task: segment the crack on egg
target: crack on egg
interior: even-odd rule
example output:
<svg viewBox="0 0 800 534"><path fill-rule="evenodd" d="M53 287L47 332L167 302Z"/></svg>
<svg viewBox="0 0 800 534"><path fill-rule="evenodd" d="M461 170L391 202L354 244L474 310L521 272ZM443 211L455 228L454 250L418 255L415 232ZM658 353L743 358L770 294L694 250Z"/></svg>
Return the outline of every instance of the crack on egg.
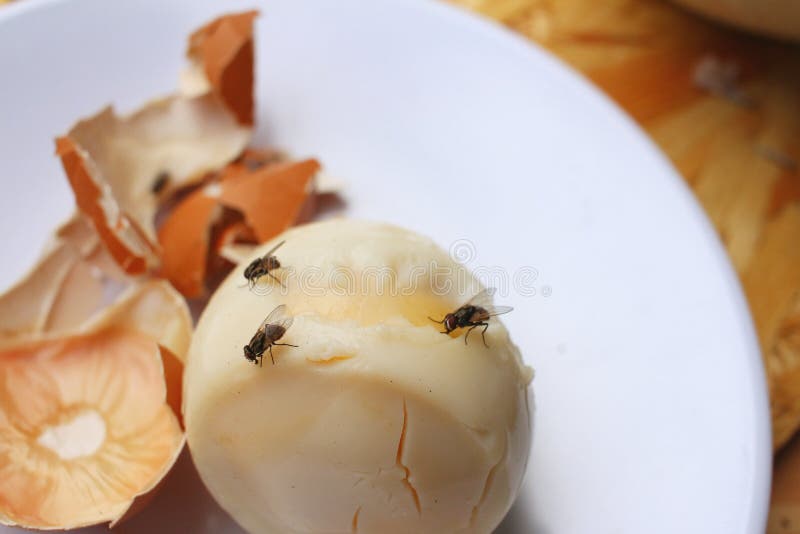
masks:
<svg viewBox="0 0 800 534"><path fill-rule="evenodd" d="M506 433L504 443L503 453L499 459L490 469L488 473L479 499L475 506L473 507L469 525L473 528L478 517L480 509L484 504L487 498L495 477L497 470L505 461L507 457L509 445L509 440L508 433Z"/></svg>
<svg viewBox="0 0 800 534"><path fill-rule="evenodd" d="M410 481L411 473L409 468L403 463L402 458L404 450L406 435L407 431L408 415L405 398L403 401L403 422L396 455L396 463L398 467L402 469L405 475L402 481L403 485L408 489L412 497L418 513L421 517L421 508L419 496L417 490Z"/></svg>

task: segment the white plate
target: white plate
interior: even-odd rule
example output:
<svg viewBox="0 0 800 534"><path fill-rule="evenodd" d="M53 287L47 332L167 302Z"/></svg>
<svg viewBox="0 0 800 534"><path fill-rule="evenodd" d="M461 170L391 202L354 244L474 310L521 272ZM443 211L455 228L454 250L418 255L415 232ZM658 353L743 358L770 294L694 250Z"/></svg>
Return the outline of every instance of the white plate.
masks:
<svg viewBox="0 0 800 534"><path fill-rule="evenodd" d="M433 236L445 247L455 243L472 267L499 266L513 274L528 266L536 269L535 297L512 291L498 299L517 308L506 321L528 361L536 368L535 440L523 493L499 533L763 533L770 480L769 419L761 360L741 289L712 228L679 177L643 134L600 93L546 53L487 22L432 1L372 0L269 0L258 23L259 141L277 144L299 155L318 155L332 174L346 179L349 215L391 221ZM222 11L253 5L242 1L26 1L0 9L0 160L3 166L0 202L4 248L0 282L8 284L32 262L50 229L70 212L71 196L53 151L52 136L111 100L125 110L174 87L188 31ZM143 515L123 527L125 532L238 532L200 487L187 457L156 501Z"/></svg>

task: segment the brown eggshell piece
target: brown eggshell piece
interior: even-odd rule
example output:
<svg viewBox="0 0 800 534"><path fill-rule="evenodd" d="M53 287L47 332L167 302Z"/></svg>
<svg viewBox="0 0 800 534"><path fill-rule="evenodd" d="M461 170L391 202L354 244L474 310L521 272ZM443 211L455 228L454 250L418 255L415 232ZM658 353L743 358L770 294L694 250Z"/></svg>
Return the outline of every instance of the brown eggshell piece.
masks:
<svg viewBox="0 0 800 534"><path fill-rule="evenodd" d="M242 212L248 225L252 228L259 242L264 242L277 235L297 221L307 200L314 190L314 177L321 167L316 160L311 159L298 162L271 165L250 173L243 172L228 176L221 181L220 201L227 206Z"/></svg>
<svg viewBox="0 0 800 534"><path fill-rule="evenodd" d="M203 295L209 244L210 227L220 214L221 209L215 196L210 196L204 188L191 194L179 204L175 208L162 225L158 233L162 254L161 274L167 278L186 298L195 298Z"/></svg>
<svg viewBox="0 0 800 534"><path fill-rule="evenodd" d="M56 151L61 161L73 191L78 208L91 219L100 238L104 242L115 261L129 274L140 274L144 272L153 253L138 231L133 228L129 219L118 212L116 203L112 197L110 191L96 174L85 152L69 137L61 137L56 140Z"/></svg>
<svg viewBox="0 0 800 534"><path fill-rule="evenodd" d="M176 97L152 102L131 116L119 118L110 108L79 123L66 136L57 140L57 148L80 209L91 218L99 235L117 261L127 273L138 274L158 264L157 241L154 222L158 207L165 193L199 180L208 173L217 170L238 156L249 140L251 130L237 124L234 119L219 103L212 94L190 98Z"/></svg>
<svg viewBox="0 0 800 534"><path fill-rule="evenodd" d="M220 99L240 124L250 126L254 125L254 103L253 90L254 72L253 63L254 59L253 24L258 14L256 10L241 13L226 15L214 20L196 31L191 35L187 54L197 67L201 69L213 93Z"/></svg>

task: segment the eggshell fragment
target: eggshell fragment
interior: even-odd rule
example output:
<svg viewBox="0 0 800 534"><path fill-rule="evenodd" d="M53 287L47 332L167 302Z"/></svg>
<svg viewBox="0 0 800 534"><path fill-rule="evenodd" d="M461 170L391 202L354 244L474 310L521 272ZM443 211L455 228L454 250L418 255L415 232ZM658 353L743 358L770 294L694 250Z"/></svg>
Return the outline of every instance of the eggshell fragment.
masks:
<svg viewBox="0 0 800 534"><path fill-rule="evenodd" d="M60 289L50 308L44 328L46 332L66 331L73 328L78 328L84 319L93 315L101 309L104 303L104 286L95 268L86 261L77 261L72 266L64 279Z"/></svg>
<svg viewBox="0 0 800 534"><path fill-rule="evenodd" d="M151 102L130 116L118 117L110 107L79 123L56 141L57 150L81 211L88 216L116 262L129 274L140 274L158 267L159 257L154 221L161 199L171 191L200 179L238 157L247 144L252 133L253 93L253 67L252 22L257 13L250 12L220 18L192 35L188 52L195 70L204 73L199 81L178 95Z"/></svg>
<svg viewBox="0 0 800 534"><path fill-rule="evenodd" d="M213 246L218 255L236 265L250 256L258 243L249 226L244 223L237 222L220 233ZM311 219L314 214L328 207L340 207L343 203L338 194L344 186L344 182L327 174L323 170L318 170L314 178L313 197L306 200L294 224L306 222ZM221 181L240 175L248 171L257 171L269 165L284 164L288 161L286 156L280 152L261 149L247 149L240 158L226 167L221 174Z"/></svg>
<svg viewBox="0 0 800 534"><path fill-rule="evenodd" d="M252 173L241 172L228 175L221 181L222 192L219 199L225 205L239 210L243 213L247 222L253 230L259 242L264 242L285 230L299 219L308 200L313 197L314 179L321 166L316 160L310 159L304 161L267 166Z"/></svg>
<svg viewBox="0 0 800 534"><path fill-rule="evenodd" d="M195 298L203 295L209 244L210 227L220 214L221 210L216 197L209 195L205 188L191 194L174 209L159 230L158 235L162 250L161 274L171 281L175 288L188 298Z"/></svg>
<svg viewBox="0 0 800 534"><path fill-rule="evenodd" d="M89 222L84 216L75 215L56 231L56 240L70 246L80 257L70 268L50 306L44 330L51 333L79 328L86 319L99 312L102 308L115 299L128 287L136 282L136 278L126 275L115 262Z"/></svg>
<svg viewBox="0 0 800 534"><path fill-rule="evenodd" d="M42 529L73 528L115 520L124 515L136 497L149 492L172 466L182 447L184 439L178 416L167 402L168 395L160 349L149 336L132 330L110 329L66 338L50 339L0 352L0 470L0 523Z"/></svg>
<svg viewBox="0 0 800 534"><path fill-rule="evenodd" d="M85 217L75 215L60 227L40 260L20 282L0 296L0 320L4 326L0 334L0 347L12 345L62 333L77 331L87 319L98 313L127 287L136 282L134 278L125 276L111 259L110 255Z"/></svg>
<svg viewBox="0 0 800 534"><path fill-rule="evenodd" d="M79 254L68 244L60 242L52 245L35 267L21 280L0 297L0 346L11 344L18 340L35 336L43 332L54 301L64 281L72 268L79 260Z"/></svg>
<svg viewBox="0 0 800 534"><path fill-rule="evenodd" d="M132 224L129 218L119 213L119 207L111 196L110 190L94 172L92 162L87 159L88 155L77 146L74 141L66 137L56 139L56 149L75 195L77 207L93 221L97 232L118 264L127 272L133 274L141 274L154 259L154 252L140 233Z"/></svg>
<svg viewBox="0 0 800 534"><path fill-rule="evenodd" d="M225 248L231 245L241 244L243 246L255 246L255 236L251 228L243 221L235 221L219 229L215 236L213 244L214 251L218 253ZM239 242L244 240L244 243Z"/></svg>
<svg viewBox="0 0 800 534"><path fill-rule="evenodd" d="M192 330L192 320L187 306L184 300L169 283L163 280L149 280L131 287L112 304L101 312L89 319L81 330L87 332L100 329L117 328L132 328L147 335L181 361L185 358L191 340Z"/></svg>
<svg viewBox="0 0 800 534"><path fill-rule="evenodd" d="M254 125L253 71L254 49L252 34L253 21L259 15L256 10L242 13L222 16L195 31L190 37L187 55L192 62L192 67L204 76L208 89L220 99L240 124L250 126ZM198 75L188 77L198 80Z"/></svg>
<svg viewBox="0 0 800 534"><path fill-rule="evenodd" d="M79 214L74 214L68 220L60 225L55 232L55 239L69 244L80 253L84 257L92 253L95 248L100 242L99 238L91 223L86 217Z"/></svg>
<svg viewBox="0 0 800 534"><path fill-rule="evenodd" d="M74 216L57 230L55 238L40 260L20 282L0 296L0 349L23 344L110 328L131 328L146 334L181 360L188 349L192 330L192 321L185 301L166 280L142 280L106 272L103 268L107 264L113 268L114 264L108 261L108 255L87 221L79 216Z"/></svg>
<svg viewBox="0 0 800 534"><path fill-rule="evenodd" d="M277 163L277 153L269 151L248 150L239 158L220 171L217 180L190 194L178 204L159 229L159 240L162 251L161 273L187 298L197 298L205 293L208 277L217 275L224 266L215 261L224 249L238 241L263 242L296 223L309 218L315 204L314 179L320 167L316 160ZM222 209L227 208L228 216Z"/></svg>
<svg viewBox="0 0 800 534"><path fill-rule="evenodd" d="M0 347L0 473L0 523L39 529L72 528L105 522L116 523L142 505L179 456L184 442L181 414L182 364L191 339L192 324L185 301L165 280L152 280L133 284L109 306L96 311L72 299L87 287L94 287L90 266L81 256L75 242L59 240L53 251L68 252L67 276L43 286L28 279L0 299L0 308L5 314L15 301L26 302L42 316L53 316L58 306L65 306L62 315L72 314L72 322L42 323L4 339ZM32 273L43 274L61 257L49 253ZM66 286L68 298L54 308L53 294L63 295ZM73 237L75 225L66 233Z"/></svg>
<svg viewBox="0 0 800 534"><path fill-rule="evenodd" d="M174 98L154 103L131 117L119 118L109 109L75 126L67 136L57 139L57 148L80 209L91 218L99 235L121 267L128 273L139 274L158 264L154 219L158 206L158 196L153 193L153 185L167 175L171 189L200 178L204 173L215 170L237 156L249 140L250 130L237 125L231 116L217 105L211 95L192 99Z"/></svg>
<svg viewBox="0 0 800 534"><path fill-rule="evenodd" d="M255 160L259 168L273 161L271 152L242 154L250 138L254 121L252 28L256 11L220 17L192 34L188 52L191 67L179 93L150 103L128 116L117 116L110 107L80 122L56 140L56 149L74 193L79 213L59 228L38 265L0 299L0 523L39 529L70 529L110 521L111 527L143 506L179 456L184 440L181 412L183 363L191 339L192 323L186 302L167 281L136 278L156 272L162 261L161 234L170 235L170 255L164 255L165 271L177 254L193 258L202 266L207 262L210 236L222 243L254 235L241 214L229 220L221 215L230 212L216 198L195 194L176 206L177 230L168 219L160 235L156 230L155 216L176 194L215 176L232 161L249 170ZM203 219L192 230L198 241L177 240L196 209L192 204L202 204ZM203 272L188 279L202 288Z"/></svg>
<svg viewBox="0 0 800 534"><path fill-rule="evenodd" d="M188 349L192 330L192 321L185 301L166 280L149 280L141 281L130 279L109 302L106 298L106 289L99 278L104 274L91 262L92 254L82 257L71 241L57 240L39 262L22 281L0 296L0 321L4 328L0 332L0 350L14 346L112 327L133 328L146 334L181 360Z"/></svg>

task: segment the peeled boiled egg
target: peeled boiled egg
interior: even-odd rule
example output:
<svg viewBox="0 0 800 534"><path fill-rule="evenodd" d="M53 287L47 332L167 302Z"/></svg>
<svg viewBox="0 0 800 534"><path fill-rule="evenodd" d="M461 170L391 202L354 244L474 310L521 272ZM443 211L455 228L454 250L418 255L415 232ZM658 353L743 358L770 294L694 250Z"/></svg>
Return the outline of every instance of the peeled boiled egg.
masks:
<svg viewBox="0 0 800 534"><path fill-rule="evenodd" d="M490 318L484 344L478 329L466 341L463 327L443 336L439 320L483 289L476 279L430 239L391 225L338 219L294 228L255 249L250 258L240 263L217 290L201 318L192 341L184 381L184 413L190 450L203 480L217 501L248 531L270 533L329 533L333 532L392 533L490 532L498 525L518 494L529 452L531 436L529 398L532 373L498 317ZM247 360L242 352L268 315L280 305L292 320L279 342L264 353L259 366ZM249 286L243 274L247 265L284 241L274 253L281 266Z"/></svg>

